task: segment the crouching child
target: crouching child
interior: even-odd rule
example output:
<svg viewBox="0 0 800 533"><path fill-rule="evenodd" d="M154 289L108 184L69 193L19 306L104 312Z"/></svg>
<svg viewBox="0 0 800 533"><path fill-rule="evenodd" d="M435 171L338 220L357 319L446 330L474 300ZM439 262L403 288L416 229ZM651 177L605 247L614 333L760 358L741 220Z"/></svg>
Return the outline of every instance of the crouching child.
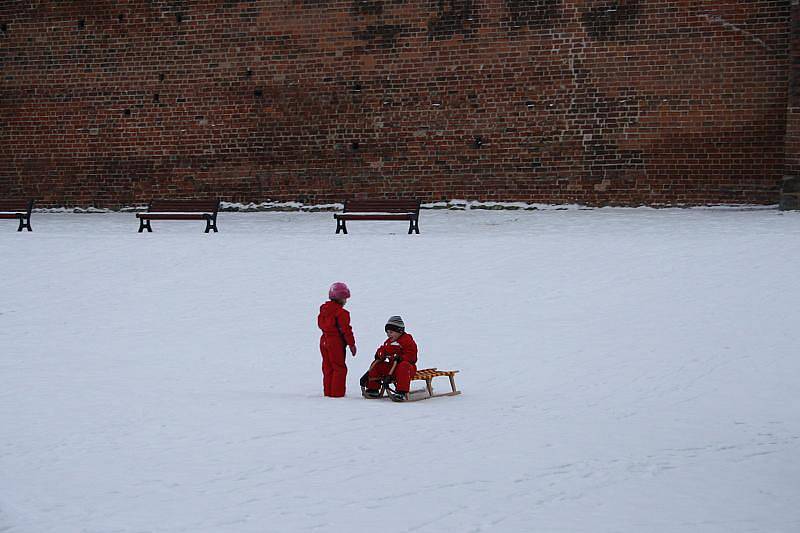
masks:
<svg viewBox="0 0 800 533"><path fill-rule="evenodd" d="M367 373L362 379L362 384L365 388L365 395L369 398L376 398L380 396L380 387L387 378L394 380L396 387L396 393L390 393L390 398L394 401L405 401L410 388L411 380L416 372L418 349L413 337L405 331L405 326L401 316L391 316L384 327L388 339L376 350L375 359Z"/></svg>

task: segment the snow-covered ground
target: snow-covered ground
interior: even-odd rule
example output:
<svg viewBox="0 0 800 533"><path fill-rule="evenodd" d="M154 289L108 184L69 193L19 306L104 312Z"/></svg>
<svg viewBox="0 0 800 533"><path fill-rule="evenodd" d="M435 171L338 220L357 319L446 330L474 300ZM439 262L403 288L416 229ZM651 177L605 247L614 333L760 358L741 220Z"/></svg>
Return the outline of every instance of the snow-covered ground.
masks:
<svg viewBox="0 0 800 533"><path fill-rule="evenodd" d="M407 236L404 222L351 223L349 236L336 235L331 213L220 213L218 234L202 234L203 222L153 222L153 234L138 234L134 214L34 214L34 233L16 233L13 220L0 224L0 531L5 533L282 532L466 532L797 533L800 526L800 213L726 209L613 209L524 211L423 211L420 236ZM420 366L460 369L457 381L463 395L406 404L361 399L357 381L383 337L384 321L400 313L421 347ZM330 282L342 280L351 286L350 310L360 351L350 364L346 399L322 398L316 315Z"/></svg>

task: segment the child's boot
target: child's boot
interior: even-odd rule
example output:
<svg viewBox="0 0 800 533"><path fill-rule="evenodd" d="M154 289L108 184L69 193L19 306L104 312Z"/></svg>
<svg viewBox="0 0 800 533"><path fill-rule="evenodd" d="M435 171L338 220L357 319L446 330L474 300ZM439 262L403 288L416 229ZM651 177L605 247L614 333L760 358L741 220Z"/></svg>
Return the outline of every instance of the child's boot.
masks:
<svg viewBox="0 0 800 533"><path fill-rule="evenodd" d="M390 392L390 399L395 402L403 402L407 400L407 393L403 392Z"/></svg>

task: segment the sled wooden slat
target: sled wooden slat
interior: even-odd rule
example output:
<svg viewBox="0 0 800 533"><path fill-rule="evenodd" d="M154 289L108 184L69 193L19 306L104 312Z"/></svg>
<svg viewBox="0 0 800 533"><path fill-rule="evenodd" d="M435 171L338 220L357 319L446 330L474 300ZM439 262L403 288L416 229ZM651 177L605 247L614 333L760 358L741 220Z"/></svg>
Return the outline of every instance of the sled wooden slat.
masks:
<svg viewBox="0 0 800 533"><path fill-rule="evenodd" d="M461 394L461 391L457 390L454 378L454 375L460 371L456 370L440 370L436 368L418 370L412 378L412 381L425 381L428 397L414 398L413 394L408 395L408 401L415 401L440 396L451 396ZM450 382L451 392L441 393L434 393L432 381L434 377L442 377L444 376L448 377Z"/></svg>

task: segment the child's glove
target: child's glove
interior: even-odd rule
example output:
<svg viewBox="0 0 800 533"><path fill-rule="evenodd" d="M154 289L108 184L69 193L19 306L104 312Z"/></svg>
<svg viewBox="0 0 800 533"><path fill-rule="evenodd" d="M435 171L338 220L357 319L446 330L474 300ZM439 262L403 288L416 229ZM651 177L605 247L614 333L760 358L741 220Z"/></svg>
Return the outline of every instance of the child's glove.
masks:
<svg viewBox="0 0 800 533"><path fill-rule="evenodd" d="M398 363L402 361L402 357L400 355L396 355L394 356L394 360L397 364Z"/></svg>
<svg viewBox="0 0 800 533"><path fill-rule="evenodd" d="M354 358L356 355L357 349L355 344L353 344L353 345L349 347L352 355Z"/></svg>

